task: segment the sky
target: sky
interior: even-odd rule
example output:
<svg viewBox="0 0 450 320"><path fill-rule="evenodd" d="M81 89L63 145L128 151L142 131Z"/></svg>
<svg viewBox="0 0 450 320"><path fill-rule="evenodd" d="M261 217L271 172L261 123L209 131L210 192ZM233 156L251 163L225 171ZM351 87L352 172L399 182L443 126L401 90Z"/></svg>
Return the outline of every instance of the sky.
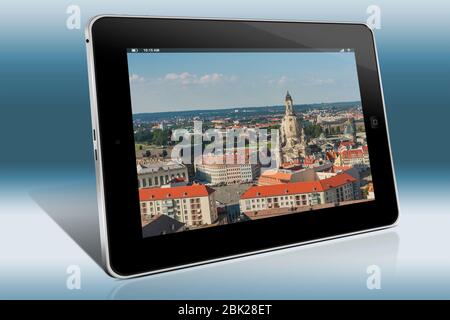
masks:
<svg viewBox="0 0 450 320"><path fill-rule="evenodd" d="M354 52L187 52L161 52L159 53L128 53L128 63L133 113L142 113L210 109L250 107L282 105L288 89L295 104L305 104L327 102L355 101L360 99Z"/></svg>

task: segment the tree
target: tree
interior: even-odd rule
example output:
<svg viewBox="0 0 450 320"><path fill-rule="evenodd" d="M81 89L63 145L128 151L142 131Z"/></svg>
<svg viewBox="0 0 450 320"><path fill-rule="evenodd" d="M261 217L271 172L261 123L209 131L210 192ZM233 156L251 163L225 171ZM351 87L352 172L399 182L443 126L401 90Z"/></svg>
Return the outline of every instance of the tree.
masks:
<svg viewBox="0 0 450 320"><path fill-rule="evenodd" d="M136 142L145 143L150 143L152 139L152 134L150 130L146 129L141 129L137 131L134 136L135 136L135 140Z"/></svg>
<svg viewBox="0 0 450 320"><path fill-rule="evenodd" d="M320 125L316 124L312 124L308 126L307 126L304 128L306 136L310 138L315 138L319 137L322 132L322 128Z"/></svg>
<svg viewBox="0 0 450 320"><path fill-rule="evenodd" d="M168 130L155 129L153 132L153 136L151 142L155 145L160 145L164 146L167 145L168 141Z"/></svg>

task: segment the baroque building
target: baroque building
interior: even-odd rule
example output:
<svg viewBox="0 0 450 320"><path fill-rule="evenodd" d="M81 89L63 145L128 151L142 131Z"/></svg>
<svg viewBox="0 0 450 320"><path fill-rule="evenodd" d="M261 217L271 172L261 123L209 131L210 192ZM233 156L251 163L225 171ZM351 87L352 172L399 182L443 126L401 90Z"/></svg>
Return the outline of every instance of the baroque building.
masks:
<svg viewBox="0 0 450 320"><path fill-rule="evenodd" d="M306 155L306 140L304 130L297 117L293 109L293 100L288 90L285 99L285 114L282 120L280 130L280 135L281 149L280 147L281 161L284 162L291 162L303 159Z"/></svg>

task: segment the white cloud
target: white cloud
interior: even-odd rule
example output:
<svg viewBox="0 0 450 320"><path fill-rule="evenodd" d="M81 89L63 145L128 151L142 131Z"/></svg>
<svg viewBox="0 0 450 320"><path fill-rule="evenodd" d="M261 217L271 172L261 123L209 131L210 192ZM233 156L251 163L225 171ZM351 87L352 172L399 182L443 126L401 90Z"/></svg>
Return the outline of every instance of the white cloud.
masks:
<svg viewBox="0 0 450 320"><path fill-rule="evenodd" d="M284 75L280 77L277 82L279 85L282 85L286 83L289 79L287 76Z"/></svg>
<svg viewBox="0 0 450 320"><path fill-rule="evenodd" d="M167 82L172 82L179 83L183 85L189 85L193 84L202 85L214 84L222 82L234 82L238 80L237 76L224 76L223 74L219 73L204 74L199 76L188 72L181 73L169 73L164 76L163 80Z"/></svg>
<svg viewBox="0 0 450 320"><path fill-rule="evenodd" d="M203 84L212 83L216 83L221 81L222 79L223 81L223 74L215 73L211 74L206 74L200 77L198 81L198 83Z"/></svg>
<svg viewBox="0 0 450 320"><path fill-rule="evenodd" d="M130 82L143 82L145 79L143 77L138 75L139 74L132 74L129 78Z"/></svg>
<svg viewBox="0 0 450 320"><path fill-rule="evenodd" d="M335 82L335 80L331 78L326 78L328 79L314 79L312 82L313 85L321 85L334 84Z"/></svg>
<svg viewBox="0 0 450 320"><path fill-rule="evenodd" d="M279 85L283 85L289 82L292 82L293 80L293 79L285 75L283 75L277 78L273 78L268 76L265 77L270 85L275 85L273 84Z"/></svg>

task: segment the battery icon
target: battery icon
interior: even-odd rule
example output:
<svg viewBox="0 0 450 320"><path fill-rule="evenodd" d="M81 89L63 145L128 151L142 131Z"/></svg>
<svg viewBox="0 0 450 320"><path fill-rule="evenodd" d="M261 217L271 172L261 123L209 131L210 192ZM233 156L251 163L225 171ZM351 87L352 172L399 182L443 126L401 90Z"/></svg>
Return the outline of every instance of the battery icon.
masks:
<svg viewBox="0 0 450 320"><path fill-rule="evenodd" d="M131 52L134 53L138 52L138 49L134 48L133 49L132 47Z"/></svg>

